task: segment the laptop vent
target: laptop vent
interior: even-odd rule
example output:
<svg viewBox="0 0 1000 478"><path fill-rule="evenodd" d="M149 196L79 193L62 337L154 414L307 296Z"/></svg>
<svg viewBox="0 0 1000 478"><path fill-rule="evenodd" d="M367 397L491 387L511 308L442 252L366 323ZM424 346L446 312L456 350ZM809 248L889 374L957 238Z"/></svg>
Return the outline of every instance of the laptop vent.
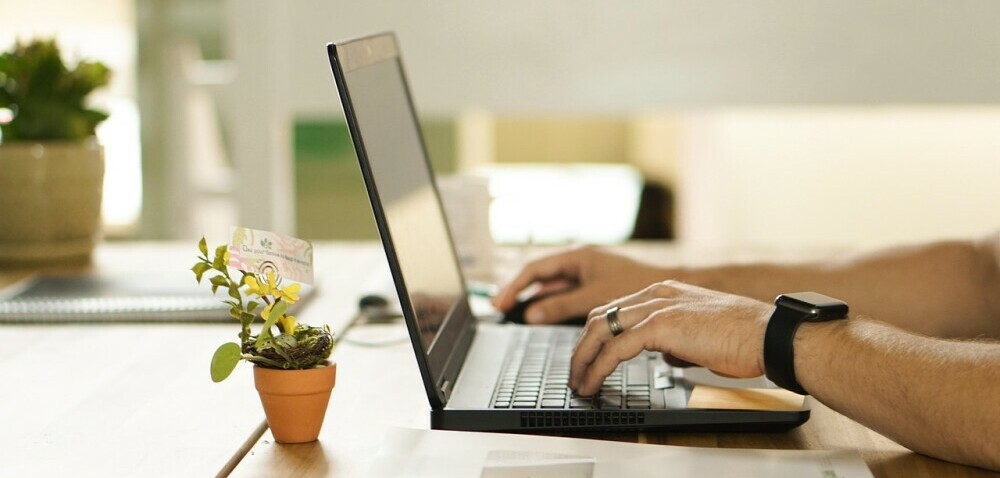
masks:
<svg viewBox="0 0 1000 478"><path fill-rule="evenodd" d="M614 427L643 425L645 421L645 412L613 412L607 411L597 412L536 411L538 412L522 412L520 416L521 428L544 428L559 427L563 428L584 427L592 428L605 426Z"/></svg>

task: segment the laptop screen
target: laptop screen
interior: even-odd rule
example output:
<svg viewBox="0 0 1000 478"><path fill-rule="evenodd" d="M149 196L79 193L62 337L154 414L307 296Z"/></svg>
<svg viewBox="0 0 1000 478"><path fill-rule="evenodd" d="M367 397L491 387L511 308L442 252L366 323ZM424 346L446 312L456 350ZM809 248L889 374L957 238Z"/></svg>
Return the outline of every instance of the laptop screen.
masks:
<svg viewBox="0 0 1000 478"><path fill-rule="evenodd" d="M394 55L344 72L344 78L368 165L380 202L388 231L412 310L417 322L424 350L432 355L435 341L447 317L465 297L461 274L451 246L450 237L433 182L418 127L415 122L400 62Z"/></svg>

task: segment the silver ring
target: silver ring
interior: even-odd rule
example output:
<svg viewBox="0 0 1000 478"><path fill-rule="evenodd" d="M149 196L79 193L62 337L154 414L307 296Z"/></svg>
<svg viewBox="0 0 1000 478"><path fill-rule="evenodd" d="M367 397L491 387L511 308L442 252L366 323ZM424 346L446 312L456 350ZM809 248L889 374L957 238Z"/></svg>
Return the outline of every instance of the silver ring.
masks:
<svg viewBox="0 0 1000 478"><path fill-rule="evenodd" d="M621 334L624 330L617 316L619 310L619 306L614 306L607 311L607 319L608 325L613 336L617 336Z"/></svg>

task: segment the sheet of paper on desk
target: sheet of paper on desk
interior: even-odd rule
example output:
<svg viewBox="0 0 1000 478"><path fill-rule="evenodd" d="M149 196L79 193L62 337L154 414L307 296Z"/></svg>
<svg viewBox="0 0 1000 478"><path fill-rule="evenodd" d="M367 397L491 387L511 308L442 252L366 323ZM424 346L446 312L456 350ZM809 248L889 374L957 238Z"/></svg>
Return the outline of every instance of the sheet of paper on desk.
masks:
<svg viewBox="0 0 1000 478"><path fill-rule="evenodd" d="M529 475L535 477L597 478L638 477L703 477L707 476L853 478L872 477L857 451L740 450L668 446L541 436L392 428L387 431L380 453L371 462L368 476L383 477L407 476L414 477L482 477L491 478Z"/></svg>

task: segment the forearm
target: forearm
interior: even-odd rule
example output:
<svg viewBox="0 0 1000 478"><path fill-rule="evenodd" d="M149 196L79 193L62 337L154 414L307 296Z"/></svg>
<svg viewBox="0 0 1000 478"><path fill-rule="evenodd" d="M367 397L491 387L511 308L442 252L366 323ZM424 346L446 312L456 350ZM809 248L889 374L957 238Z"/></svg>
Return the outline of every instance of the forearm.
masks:
<svg viewBox="0 0 1000 478"><path fill-rule="evenodd" d="M950 242L884 250L825 263L790 265L742 265L689 269L678 272L681 280L714 289L771 302L778 294L803 290L812 290L844 300L850 304L852 313L874 317L914 332L941 337L964 337L985 336L1000 338L1000 274L997 260L999 235L979 242Z"/></svg>
<svg viewBox="0 0 1000 478"><path fill-rule="evenodd" d="M1000 470L1000 377L1000 343L950 341L915 335L871 320L851 319L821 323L806 323L799 330L794 343L796 375L801 384L817 399L834 409L916 451L951 461Z"/></svg>

